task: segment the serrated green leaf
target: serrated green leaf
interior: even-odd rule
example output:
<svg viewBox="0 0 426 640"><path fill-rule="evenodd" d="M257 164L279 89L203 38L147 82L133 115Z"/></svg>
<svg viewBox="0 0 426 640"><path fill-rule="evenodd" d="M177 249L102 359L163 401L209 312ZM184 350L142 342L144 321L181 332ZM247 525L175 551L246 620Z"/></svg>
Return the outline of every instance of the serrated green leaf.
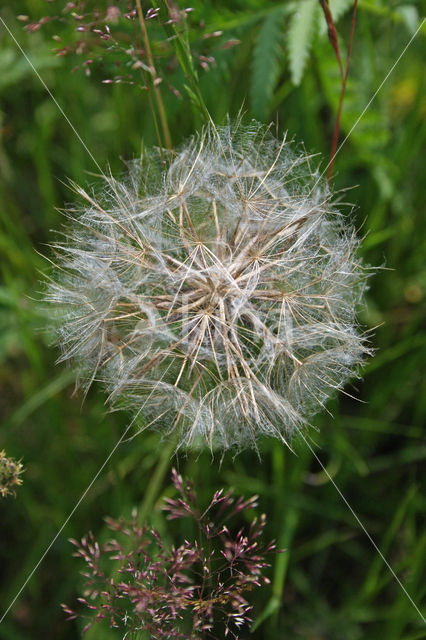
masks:
<svg viewBox="0 0 426 640"><path fill-rule="evenodd" d="M262 120L267 117L274 91L280 72L283 49L282 45L283 37L283 11L280 9L275 12L268 15L263 21L259 31L253 55L251 86L251 101L253 113L256 117Z"/></svg>
<svg viewBox="0 0 426 640"><path fill-rule="evenodd" d="M294 84L299 85L302 79L307 59L319 19L319 5L318 0L302 0L291 18L288 33L288 45L291 77Z"/></svg>

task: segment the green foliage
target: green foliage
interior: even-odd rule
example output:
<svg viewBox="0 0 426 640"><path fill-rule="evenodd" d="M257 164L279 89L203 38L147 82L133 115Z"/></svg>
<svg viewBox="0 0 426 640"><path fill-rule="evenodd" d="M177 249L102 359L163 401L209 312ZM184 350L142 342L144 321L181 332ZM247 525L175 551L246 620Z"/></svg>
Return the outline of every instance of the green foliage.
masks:
<svg viewBox="0 0 426 640"><path fill-rule="evenodd" d="M353 0L329 0L329 4L333 19L336 23L353 5Z"/></svg>
<svg viewBox="0 0 426 640"><path fill-rule="evenodd" d="M300 84L307 61L308 56L316 30L320 8L317 0L302 0L298 4L291 18L287 36L288 37L289 63L292 81L296 85Z"/></svg>
<svg viewBox="0 0 426 640"><path fill-rule="evenodd" d="M341 121L342 131L349 133L371 98L376 88L371 71L368 67L371 52L361 51L357 59L357 68L353 70L347 82L344 100L344 108ZM374 109L368 109L351 133L351 144L357 145L360 154L369 154L384 146L389 139L389 122L380 97ZM336 59L327 55L329 45L327 41L323 41L316 49L316 58L318 71L326 100L328 104L332 109L336 114L341 91L341 78L339 68ZM361 73L363 77L362 85L356 75Z"/></svg>
<svg viewBox="0 0 426 640"><path fill-rule="evenodd" d="M423 612L426 600L425 567L426 535L422 522L426 506L424 486L426 402L425 360L426 244L424 158L426 123L425 81L422 62L426 31L425 24L337 156L334 180L343 213L352 216L364 240L362 249L364 260L377 267L360 323L369 331L377 355L362 369L362 379L331 404L314 419L310 434L327 469ZM56 208L75 197L65 184L69 177L83 185L97 180L90 172L99 171L2 28L0 39L0 391L0 448L25 466L24 481L15 496L0 503L1 611L8 606L129 424L126 414L105 412L103 393L94 386L85 399L74 391L73 373L54 362L58 355L49 345L38 306L41 272L49 267L41 257L64 220ZM210 454L180 456L173 463L198 486L202 500L221 487L232 486L237 494L259 494L261 509L268 517L267 539L274 537L286 553L276 555L270 573L271 583L253 600L254 640L419 640L425 637L424 624L301 439L294 443L296 455L269 439L261 444L261 461L252 452L212 460ZM296 3L260 0L195 0L189 19L189 39L203 97L214 120L238 114L243 104L249 118L261 108L266 121L276 120L280 129L327 162L340 88L336 61L326 35L321 11L300 47L301 55L312 48L308 58L294 61L301 81L296 87L290 61L289 30L294 27ZM191 534L182 527L173 539L159 506L159 494L172 495L169 479L155 471L169 462L157 434L147 432L119 446L0 626L0 640L68 640L82 637L80 625L65 622L59 603L73 604L81 582L67 537L79 538L89 530L105 540L104 515L126 515L152 495L149 520L172 544ZM93 69L91 78L71 69L76 60L48 55L57 24L28 36L13 13L37 18L56 7L41 0L16 0L0 10L99 164L119 174L125 160L139 155L142 144L156 144L147 94L130 85L104 85L102 66ZM348 89L343 108L342 141L408 41L422 11L421 3L360 0ZM169 82L184 95L185 78L173 57L160 86L176 146L200 123L187 98L178 99L169 88ZM335 15L343 56L346 52L351 23L351 3L329 1ZM268 92L261 96L261 71L255 96L252 92L255 65L268 77ZM208 52L216 58L209 71L201 70L198 55ZM259 36L272 15L280 18L268 26L275 46ZM115 632L103 630L97 637L116 639ZM203 39L203 34L224 31L216 39ZM228 40L240 40L240 44L224 49ZM273 56L273 66L261 56ZM306 24L296 26L306 34Z"/></svg>
<svg viewBox="0 0 426 640"><path fill-rule="evenodd" d="M33 77L33 71L26 60L16 48L9 47L0 50L0 67L2 70L0 77L0 91L20 82L24 82ZM35 53L32 57L32 62L35 67L40 73L48 69L57 68L59 65L59 60L52 56L51 52L46 49L48 48L43 46L44 51Z"/></svg>
<svg viewBox="0 0 426 640"><path fill-rule="evenodd" d="M254 116L262 120L266 119L275 88L280 74L283 54L283 20L284 12L283 7L278 7L277 10L269 14L263 21L260 27L253 53L251 92L250 90L251 103Z"/></svg>

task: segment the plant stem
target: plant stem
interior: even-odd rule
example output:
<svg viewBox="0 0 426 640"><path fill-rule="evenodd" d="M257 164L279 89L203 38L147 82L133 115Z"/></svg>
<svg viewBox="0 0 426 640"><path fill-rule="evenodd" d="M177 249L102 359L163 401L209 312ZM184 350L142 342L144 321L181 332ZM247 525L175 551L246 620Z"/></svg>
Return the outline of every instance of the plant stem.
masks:
<svg viewBox="0 0 426 640"><path fill-rule="evenodd" d="M176 27L174 23L169 25L165 24L164 27L168 35L172 40L174 44L178 61L189 84L185 88L192 102L202 115L206 122L212 122L212 120L205 103L199 87L199 80L197 72L194 65L189 44L183 35ZM168 14L170 15L170 8L167 0L162 0Z"/></svg>
<svg viewBox="0 0 426 640"><path fill-rule="evenodd" d="M328 29L328 37L331 44L335 52L339 67L341 78L343 82L344 75L342 62L340 52L337 33L333 19L331 11L329 7L328 0L319 0L322 9L324 14Z"/></svg>
<svg viewBox="0 0 426 640"><path fill-rule="evenodd" d="M156 102L166 148L170 150L172 147L171 137L160 89L158 85L159 79L156 72L154 61L150 45L147 31L140 0L136 0L136 2L138 17L142 33L152 80L152 84Z"/></svg>
<svg viewBox="0 0 426 640"><path fill-rule="evenodd" d="M348 76L351 57L354 33L355 29L356 15L358 0L355 0L352 18L351 34L349 43L347 60L344 75L342 79L342 87L340 95L339 103L332 143L330 155L330 161L327 175L327 179L330 184L331 178L332 180L335 158L337 149L343 101L346 89L346 85Z"/></svg>
<svg viewBox="0 0 426 640"><path fill-rule="evenodd" d="M138 510L138 525L142 527L149 512L152 508L159 491L165 475L169 468L170 464L170 459L176 446L176 437L170 437L169 441L162 450L158 463L154 471L152 478L147 487L144 498ZM137 632L133 640L147 640L148 637L143 630Z"/></svg>
<svg viewBox="0 0 426 640"><path fill-rule="evenodd" d="M171 436L169 440L162 449L158 462L151 479L147 487L143 500L139 506L137 519L140 527L144 525L148 514L152 509L161 487L162 482L169 468L171 457L176 447L177 440L177 436ZM133 640L149 640L146 630L140 630L131 635ZM88 630L86 636L86 640L95 640L97 633L96 625L92 625ZM131 549L131 536L126 541L123 549L124 553L128 553ZM119 579L121 575L117 566L110 577L114 580Z"/></svg>
<svg viewBox="0 0 426 640"><path fill-rule="evenodd" d="M170 437L170 439L163 448L158 462L151 479L147 487L144 498L138 510L138 522L139 526L142 526L149 512L153 506L160 489L161 485L170 465L170 460L176 447L176 437Z"/></svg>
<svg viewBox="0 0 426 640"><path fill-rule="evenodd" d="M338 108L330 153L330 159L327 172L327 179L330 184L332 179L340 129L341 117L344 97L346 89L352 50L356 20L358 0L354 0L354 5L352 17L352 23L346 65L343 73L343 70L337 34L331 12L327 0L319 0L324 13L328 28L328 36L331 44L335 52L339 66L342 82Z"/></svg>

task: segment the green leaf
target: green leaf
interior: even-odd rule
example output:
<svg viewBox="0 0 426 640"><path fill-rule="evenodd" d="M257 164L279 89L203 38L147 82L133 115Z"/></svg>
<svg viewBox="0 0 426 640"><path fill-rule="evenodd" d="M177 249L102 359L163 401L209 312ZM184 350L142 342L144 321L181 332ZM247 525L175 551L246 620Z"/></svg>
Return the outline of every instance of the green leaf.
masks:
<svg viewBox="0 0 426 640"><path fill-rule="evenodd" d="M28 77L32 77L34 74L33 70L27 60L20 55L19 51L16 51L12 48L6 48L0 51L0 68L2 71L0 77L0 90L3 90L13 85L23 81ZM50 51L41 50L35 53L31 53L29 57L33 65L39 72L43 72L44 70L58 67L60 63L59 58L52 56Z"/></svg>
<svg viewBox="0 0 426 640"><path fill-rule="evenodd" d="M302 79L308 56L319 19L319 5L318 0L302 0L291 18L288 33L288 45L291 77L294 84L299 85Z"/></svg>
<svg viewBox="0 0 426 640"><path fill-rule="evenodd" d="M398 7L397 13L402 17L403 21L409 32L413 34L417 30L419 23L419 14L417 9L415 5L411 4L407 5Z"/></svg>
<svg viewBox="0 0 426 640"><path fill-rule="evenodd" d="M263 622L269 618L280 609L281 604L278 598L272 597L269 601L264 609L254 622L251 627L251 633L253 633Z"/></svg>
<svg viewBox="0 0 426 640"><path fill-rule="evenodd" d="M330 8L333 18L334 22L337 22L344 13L354 4L354 0L329 0L329 4Z"/></svg>
<svg viewBox="0 0 426 640"><path fill-rule="evenodd" d="M263 21L259 31L253 55L251 91L251 102L254 115L261 120L266 119L270 108L273 95L280 73L283 50L282 44L283 38L283 13L282 8L268 15Z"/></svg>
<svg viewBox="0 0 426 640"><path fill-rule="evenodd" d="M75 381L76 375L74 371L69 370L65 370L60 374L58 375L33 395L23 404L18 408L8 421L8 425L15 427L20 425L35 411L51 398Z"/></svg>

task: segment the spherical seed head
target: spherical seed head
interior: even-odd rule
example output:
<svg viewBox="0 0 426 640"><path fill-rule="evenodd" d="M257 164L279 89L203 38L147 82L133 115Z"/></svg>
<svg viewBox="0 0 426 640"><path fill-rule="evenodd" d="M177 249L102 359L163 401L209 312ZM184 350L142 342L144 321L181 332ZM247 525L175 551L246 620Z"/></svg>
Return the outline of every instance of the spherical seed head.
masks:
<svg viewBox="0 0 426 640"><path fill-rule="evenodd" d="M73 220L64 240L56 245L59 268L48 288L47 299L57 304L60 323L57 337L65 359L73 358L87 384L97 378L106 384L111 400L130 407L143 421L168 432L179 430L181 446L254 447L260 434L274 435L287 442L351 375L368 350L356 327L355 313L368 275L356 255L358 242L351 226L332 204L327 187L311 169L310 157L292 152L286 140L278 141L268 129L256 123L249 127L236 126L208 127L171 156L165 168L155 154L147 154L131 165L125 179L106 178L103 191L96 196L76 188L86 202L80 212L67 211Z"/></svg>

